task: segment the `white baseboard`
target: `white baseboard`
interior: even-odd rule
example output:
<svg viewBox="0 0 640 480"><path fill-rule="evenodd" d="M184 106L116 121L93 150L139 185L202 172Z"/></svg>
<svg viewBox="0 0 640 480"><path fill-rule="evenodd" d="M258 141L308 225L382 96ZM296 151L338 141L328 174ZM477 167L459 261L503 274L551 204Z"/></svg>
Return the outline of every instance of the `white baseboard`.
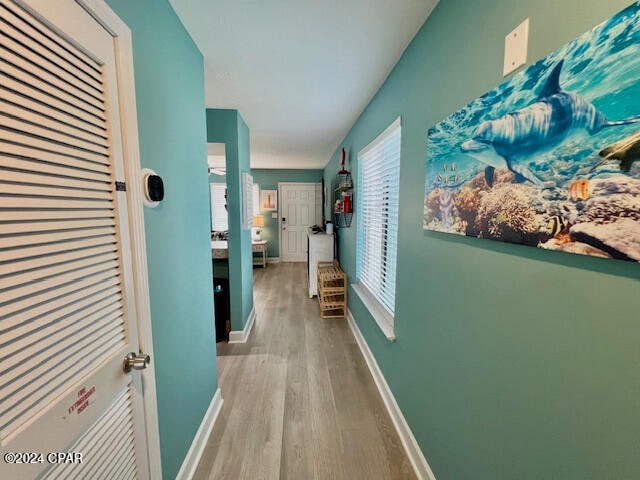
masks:
<svg viewBox="0 0 640 480"><path fill-rule="evenodd" d="M221 410L223 402L220 388L218 388L214 395L212 400L198 429L179 471L175 480L191 480L194 475L216 420Z"/></svg>
<svg viewBox="0 0 640 480"><path fill-rule="evenodd" d="M434 475L424 456L393 395L377 363L350 310L347 310L347 317L348 323L367 364L387 409L409 459L419 480L436 480Z"/></svg>
<svg viewBox="0 0 640 480"><path fill-rule="evenodd" d="M269 257L268 256L267 263L280 263L280 257Z"/></svg>
<svg viewBox="0 0 640 480"><path fill-rule="evenodd" d="M228 343L232 344L237 343L246 343L250 334L252 328L256 317L255 306L251 309L246 325L242 331L229 331L229 339Z"/></svg>

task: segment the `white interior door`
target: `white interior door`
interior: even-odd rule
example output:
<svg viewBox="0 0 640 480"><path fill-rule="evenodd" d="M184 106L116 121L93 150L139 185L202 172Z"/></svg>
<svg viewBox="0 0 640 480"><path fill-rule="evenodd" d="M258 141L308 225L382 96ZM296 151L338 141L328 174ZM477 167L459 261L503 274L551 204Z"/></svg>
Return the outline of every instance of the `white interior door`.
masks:
<svg viewBox="0 0 640 480"><path fill-rule="evenodd" d="M280 209L280 253L282 261L291 262L303 262L307 260L307 236L306 229L316 223L316 197L317 183L279 183Z"/></svg>
<svg viewBox="0 0 640 480"><path fill-rule="evenodd" d="M125 180L115 38L73 0L0 0L1 35L0 64L0 449L0 479L60 478L117 479L150 478L140 373L124 374L123 361L126 352L138 352L136 303L129 232L129 212L126 192L116 189L116 180ZM52 456L51 452L71 452L67 457ZM13 452L34 452L31 456L18 456Z"/></svg>

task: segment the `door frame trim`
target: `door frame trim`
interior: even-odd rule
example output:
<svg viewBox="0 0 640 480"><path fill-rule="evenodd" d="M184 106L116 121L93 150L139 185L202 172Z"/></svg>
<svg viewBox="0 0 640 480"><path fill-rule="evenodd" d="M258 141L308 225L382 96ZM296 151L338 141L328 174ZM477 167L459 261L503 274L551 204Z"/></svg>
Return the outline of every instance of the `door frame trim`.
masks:
<svg viewBox="0 0 640 480"><path fill-rule="evenodd" d="M302 185L306 186L319 184L321 182L278 182L278 189L277 187L278 195L278 234L279 250L278 252L280 261L284 261L284 255L282 249L282 214L281 216L282 208L282 186L295 186ZM313 218L317 218L317 211ZM315 203L314 208L315 210Z"/></svg>
<svg viewBox="0 0 640 480"><path fill-rule="evenodd" d="M115 50L123 148L127 202L129 207L129 226L131 241L132 263L139 346L140 350L148 354L153 358L153 343L148 278L146 245L143 208L142 178L139 147L131 30L103 0L74 0L83 8L116 39ZM147 458L150 478L162 478L161 460L154 362L141 375L142 381Z"/></svg>

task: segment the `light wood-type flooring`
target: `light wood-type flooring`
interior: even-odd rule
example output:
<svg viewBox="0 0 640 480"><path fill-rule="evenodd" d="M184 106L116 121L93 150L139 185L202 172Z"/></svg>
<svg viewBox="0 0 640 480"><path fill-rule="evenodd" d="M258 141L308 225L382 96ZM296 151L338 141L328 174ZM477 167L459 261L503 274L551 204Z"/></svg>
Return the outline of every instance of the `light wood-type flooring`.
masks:
<svg viewBox="0 0 640 480"><path fill-rule="evenodd" d="M257 318L248 342L243 344L218 343L219 382L224 403L195 475L195 480L257 480L261 479L322 480L407 480L416 478L371 375L346 321L341 319L324 320L320 319L317 298L309 299L306 289L306 265L302 263L271 264L265 269L254 269L254 295Z"/></svg>

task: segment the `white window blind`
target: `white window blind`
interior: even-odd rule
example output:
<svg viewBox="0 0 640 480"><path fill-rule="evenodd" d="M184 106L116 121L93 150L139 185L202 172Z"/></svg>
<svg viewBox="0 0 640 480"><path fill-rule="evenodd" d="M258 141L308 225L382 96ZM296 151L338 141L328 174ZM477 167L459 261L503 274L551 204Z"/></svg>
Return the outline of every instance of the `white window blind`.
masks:
<svg viewBox="0 0 640 480"><path fill-rule="evenodd" d="M227 202L225 197L226 187L226 183L211 183L211 201L212 223L212 231L224 231L228 230L228 214L225 206Z"/></svg>
<svg viewBox="0 0 640 480"><path fill-rule="evenodd" d="M395 303L395 289L399 199L399 178L401 146L401 124L399 116L390 126L358 154L358 184L359 188L357 218L357 260L356 273L359 284L365 287L393 318Z"/></svg>

